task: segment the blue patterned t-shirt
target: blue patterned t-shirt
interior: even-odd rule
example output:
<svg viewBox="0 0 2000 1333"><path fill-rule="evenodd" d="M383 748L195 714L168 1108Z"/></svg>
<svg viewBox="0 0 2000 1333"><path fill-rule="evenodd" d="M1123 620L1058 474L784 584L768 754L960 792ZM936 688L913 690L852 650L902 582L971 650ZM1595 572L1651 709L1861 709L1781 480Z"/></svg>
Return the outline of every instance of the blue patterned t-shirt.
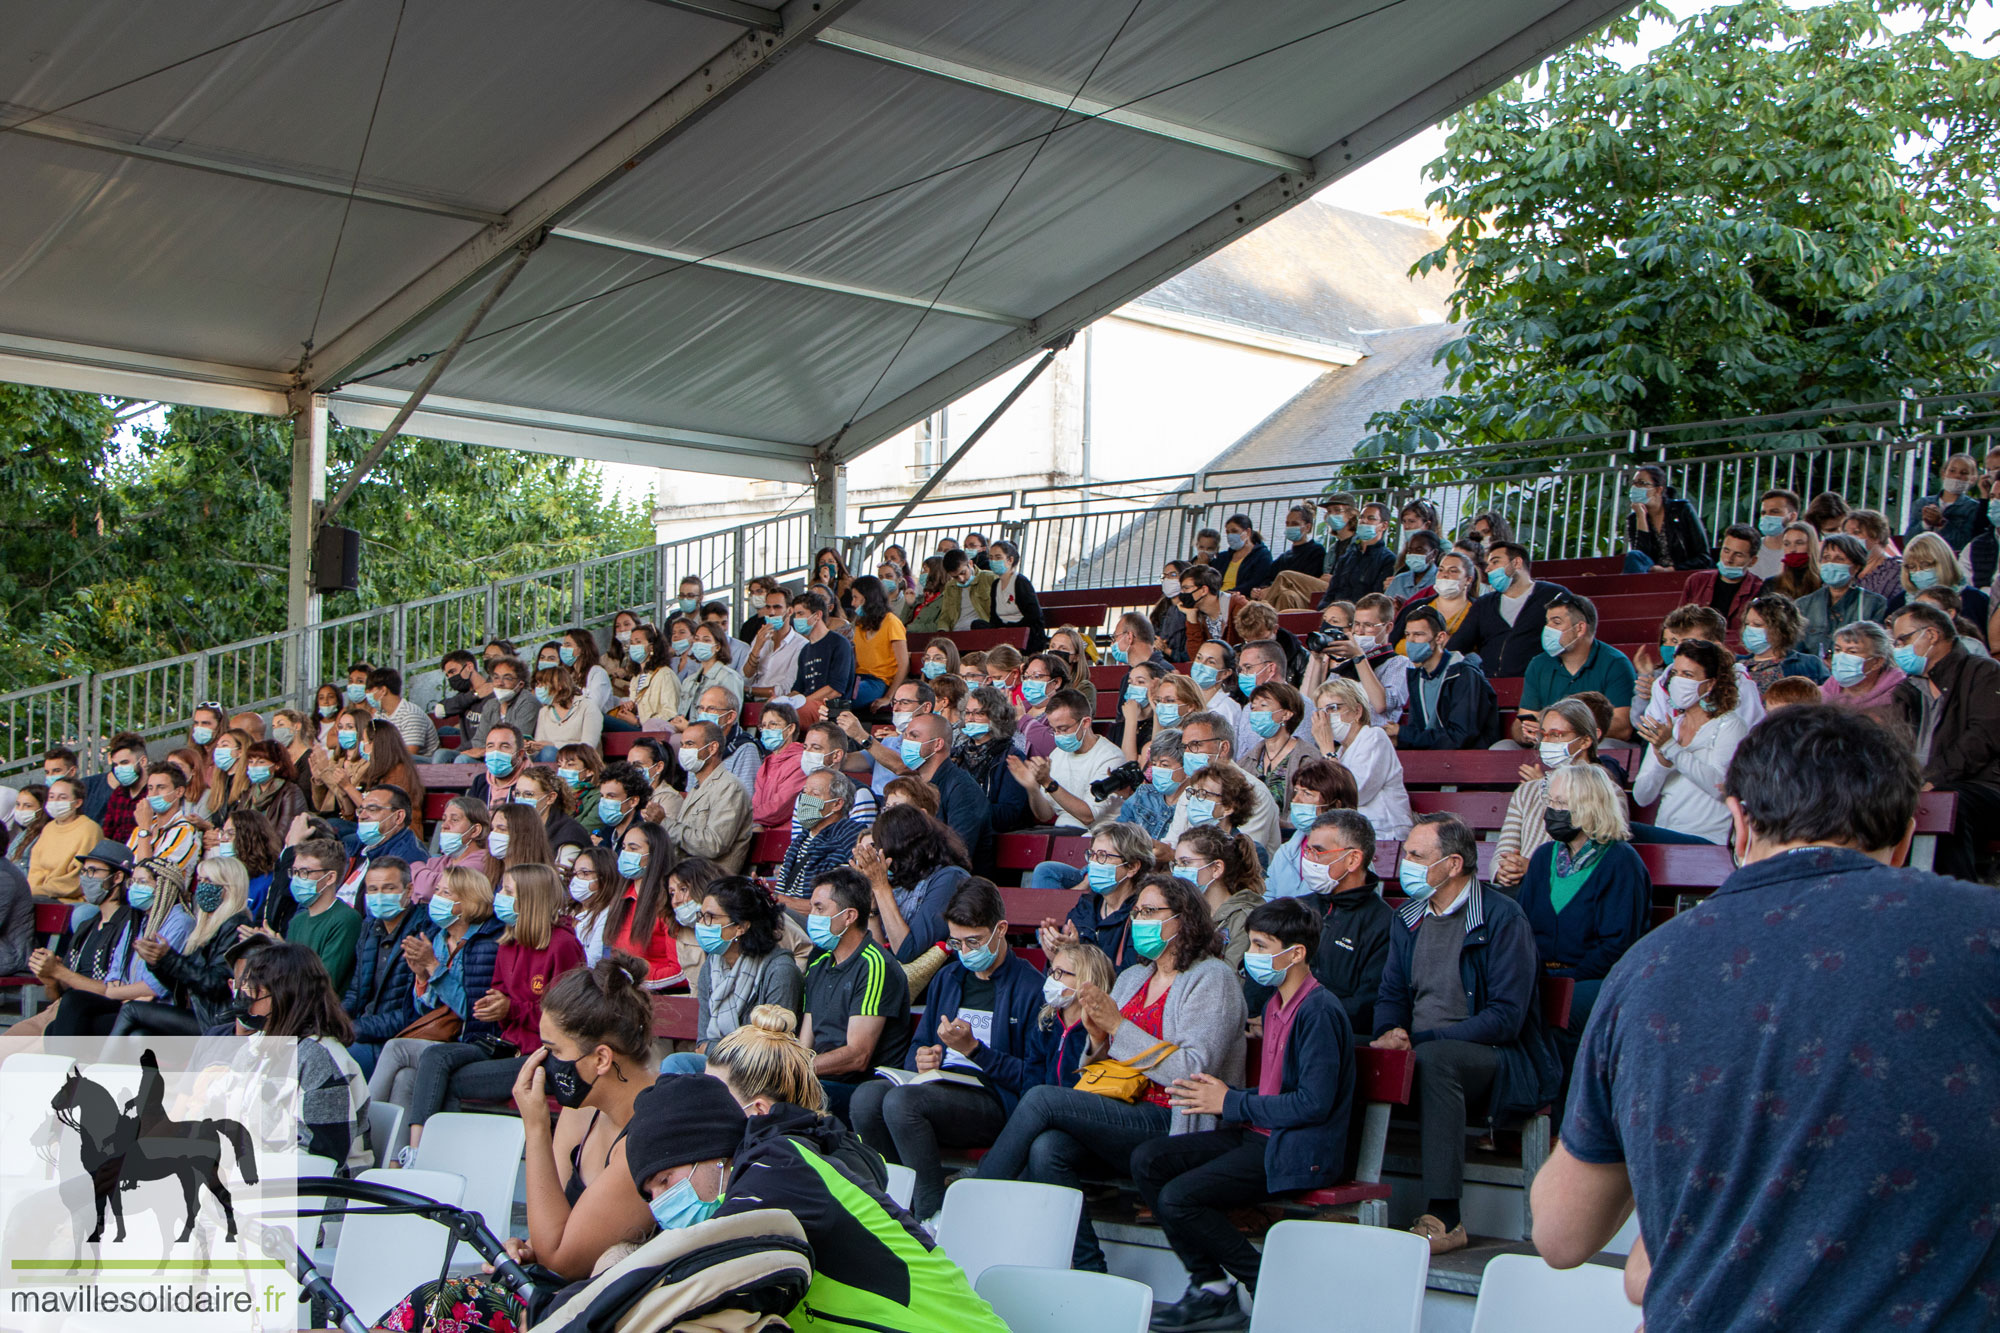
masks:
<svg viewBox="0 0 2000 1333"><path fill-rule="evenodd" d="M1641 939L1610 972L1581 1045L1562 1142L1582 1162L1626 1165L1653 1268L1644 1304L1648 1333L1739 1330L1992 1329L2000 1318L2000 891L1920 872L1888 868L1855 852L1818 848L1778 854L1737 871L1712 897Z"/></svg>

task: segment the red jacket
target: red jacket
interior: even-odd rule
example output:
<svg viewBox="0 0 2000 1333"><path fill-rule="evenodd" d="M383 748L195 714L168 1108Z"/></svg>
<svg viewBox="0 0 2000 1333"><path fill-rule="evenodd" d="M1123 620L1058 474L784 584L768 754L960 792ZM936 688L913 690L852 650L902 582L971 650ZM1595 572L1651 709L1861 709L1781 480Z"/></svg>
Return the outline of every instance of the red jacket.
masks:
<svg viewBox="0 0 2000 1333"><path fill-rule="evenodd" d="M1758 576L1747 571L1737 585L1726 614L1729 646L1734 650L1741 651L1740 635L1744 614L1750 603L1759 595L1765 581ZM1685 582L1681 596L1682 604L1710 606L1718 575L1714 569L1692 573Z"/></svg>
<svg viewBox="0 0 2000 1333"><path fill-rule="evenodd" d="M554 980L571 969L587 965L584 949L569 923L556 923L548 947L536 950L509 941L499 946L491 984L508 998L510 1005L503 1029L504 1037L525 1053L540 1048L539 1024L542 998Z"/></svg>

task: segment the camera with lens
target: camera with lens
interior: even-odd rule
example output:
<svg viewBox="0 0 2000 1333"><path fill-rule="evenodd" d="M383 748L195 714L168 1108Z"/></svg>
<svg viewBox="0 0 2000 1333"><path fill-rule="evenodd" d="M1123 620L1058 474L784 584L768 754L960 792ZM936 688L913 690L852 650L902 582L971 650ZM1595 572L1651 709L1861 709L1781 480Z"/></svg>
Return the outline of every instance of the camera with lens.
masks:
<svg viewBox="0 0 2000 1333"><path fill-rule="evenodd" d="M1334 626L1329 626L1309 633L1304 637L1303 643L1307 650L1315 653L1327 650L1335 643L1348 641L1350 637L1346 631Z"/></svg>
<svg viewBox="0 0 2000 1333"><path fill-rule="evenodd" d="M1106 773L1103 777L1091 783L1089 789L1093 800L1102 801L1115 792L1133 792L1145 784L1146 778L1138 762L1128 761Z"/></svg>

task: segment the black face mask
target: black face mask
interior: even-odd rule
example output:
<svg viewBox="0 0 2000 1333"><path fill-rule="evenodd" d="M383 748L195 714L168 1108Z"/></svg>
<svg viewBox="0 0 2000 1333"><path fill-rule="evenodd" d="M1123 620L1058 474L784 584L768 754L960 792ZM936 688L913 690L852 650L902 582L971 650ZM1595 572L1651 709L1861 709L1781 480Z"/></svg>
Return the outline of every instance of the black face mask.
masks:
<svg viewBox="0 0 2000 1333"><path fill-rule="evenodd" d="M453 676L448 678L450 689L455 693L468 692L472 687L472 683L469 677L463 676Z"/></svg>
<svg viewBox="0 0 2000 1333"><path fill-rule="evenodd" d="M1186 609L1195 609L1198 605L1200 598L1194 593L1183 593L1176 599L1179 605Z"/></svg>
<svg viewBox="0 0 2000 1333"><path fill-rule="evenodd" d="M552 1054L544 1061L545 1085L560 1107L572 1110L580 1107L594 1085L582 1077L576 1061L562 1060Z"/></svg>
<svg viewBox="0 0 2000 1333"><path fill-rule="evenodd" d="M252 1033L260 1032L264 1030L269 1020L269 1015L256 1015L248 1012L247 1008L238 1010L234 1015L235 1023Z"/></svg>
<svg viewBox="0 0 2000 1333"><path fill-rule="evenodd" d="M1552 840L1566 844L1577 836L1578 831L1568 810L1551 809L1545 809L1543 818L1546 832Z"/></svg>

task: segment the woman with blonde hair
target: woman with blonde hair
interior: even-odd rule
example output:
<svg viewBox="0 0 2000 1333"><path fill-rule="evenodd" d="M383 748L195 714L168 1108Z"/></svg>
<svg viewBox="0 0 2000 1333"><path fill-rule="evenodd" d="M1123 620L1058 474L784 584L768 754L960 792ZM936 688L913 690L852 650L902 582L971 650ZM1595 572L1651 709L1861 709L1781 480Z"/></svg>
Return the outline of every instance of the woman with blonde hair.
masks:
<svg viewBox="0 0 2000 1333"><path fill-rule="evenodd" d="M1323 756L1337 760L1348 769L1355 782L1359 810L1373 825L1378 839L1400 841L1407 836L1414 823L1400 759L1386 731L1373 724L1367 698L1358 682L1337 676L1322 683L1314 697L1318 707L1311 721L1312 734Z"/></svg>
<svg viewBox="0 0 2000 1333"><path fill-rule="evenodd" d="M446 871L457 866L469 867L485 875L490 883L497 884L501 868L500 860L488 851L488 840L494 824L494 815L483 800L469 796L455 796L448 801L443 815L438 822L436 834L439 854L412 867L411 881L414 902L427 902Z"/></svg>
<svg viewBox="0 0 2000 1333"><path fill-rule="evenodd" d="M133 943L133 951L146 962L155 977L167 986L168 994L158 999L129 1001L122 1007L112 1035L131 1033L195 1036L224 1021L231 999L232 965L225 954L237 941L237 927L251 923L247 909L249 874L243 861L235 857L209 856L198 863L191 901L195 913L191 930L177 947L161 937L143 935Z"/></svg>
<svg viewBox="0 0 2000 1333"><path fill-rule="evenodd" d="M1970 586L1970 574L1944 539L1933 533L1925 533L1912 538L1903 549L1900 582L1906 600L1914 601L1920 593L1939 587L1957 589L1960 597L1960 614L1976 626L1987 626L1990 616L1990 601L1986 592ZM1892 598L1890 605L1891 615L1901 603Z"/></svg>
<svg viewBox="0 0 2000 1333"><path fill-rule="evenodd" d="M778 1004L753 1007L743 1025L709 1046L707 1073L719 1079L748 1116L756 1117L785 1117L797 1123L785 1131L796 1138L801 1130L833 1148L829 1155L861 1179L882 1189L887 1184L887 1170L882 1158L826 1112L825 1094L814 1068L815 1051L798 1036L798 1015ZM801 1111L811 1114L810 1122L796 1113Z"/></svg>
<svg viewBox="0 0 2000 1333"><path fill-rule="evenodd" d="M1206 709L1206 703L1201 692L1189 676L1176 672L1164 675L1152 688L1153 715L1157 728L1178 729L1185 718Z"/></svg>
<svg viewBox="0 0 2000 1333"><path fill-rule="evenodd" d="M418 1064L425 1049L439 1041L472 1041L501 1035L498 1024L475 1013L474 1006L491 992L504 925L494 915L494 890L481 872L462 866L446 870L426 907L432 926L429 932L412 935L402 942L403 955L413 971L417 1018L403 1034L392 1037L383 1046L370 1081L370 1098L409 1107L414 1095Z"/></svg>
<svg viewBox="0 0 2000 1333"><path fill-rule="evenodd" d="M1086 940L1065 939L1049 950L1044 992L1045 1005L1037 1019L1044 1031L1061 1028L1049 1051L1049 1063L1037 1081L1057 1087L1070 1087L1089 1060L1093 1042L1084 1023L1079 996L1087 987L1108 994L1115 982L1116 972L1105 952Z"/></svg>

